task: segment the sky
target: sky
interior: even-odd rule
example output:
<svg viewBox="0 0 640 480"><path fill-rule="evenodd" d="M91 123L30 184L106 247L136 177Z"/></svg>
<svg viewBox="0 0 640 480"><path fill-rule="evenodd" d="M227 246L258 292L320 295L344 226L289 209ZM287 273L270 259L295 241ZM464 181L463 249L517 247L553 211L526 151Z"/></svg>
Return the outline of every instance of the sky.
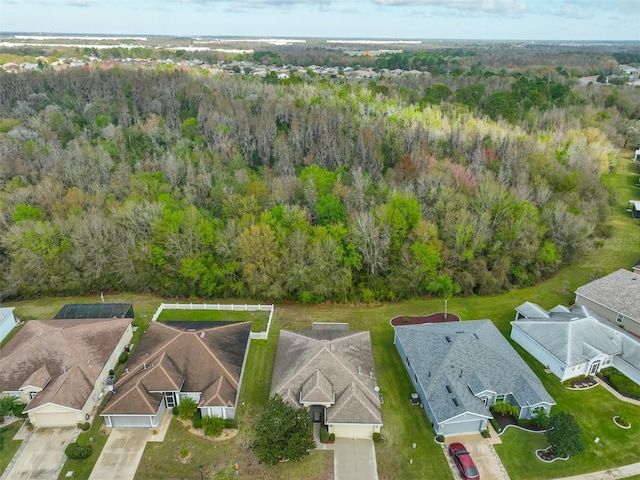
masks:
<svg viewBox="0 0 640 480"><path fill-rule="evenodd" d="M640 0L237 0L0 0L0 32L71 33L156 35L357 38L399 39L553 40L640 40Z"/></svg>

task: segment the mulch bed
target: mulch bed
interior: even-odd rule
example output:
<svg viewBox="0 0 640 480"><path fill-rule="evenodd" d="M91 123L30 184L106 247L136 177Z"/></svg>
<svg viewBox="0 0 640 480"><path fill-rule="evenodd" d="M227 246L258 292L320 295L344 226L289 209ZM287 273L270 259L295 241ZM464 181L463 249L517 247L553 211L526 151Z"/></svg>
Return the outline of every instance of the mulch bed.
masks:
<svg viewBox="0 0 640 480"><path fill-rule="evenodd" d="M396 317L391 320L391 326L397 326L412 325L428 323L433 323L456 322L460 321L460 317L450 312L447 313L447 318L444 317L444 312L437 313L426 316L400 316Z"/></svg>
<svg viewBox="0 0 640 480"><path fill-rule="evenodd" d="M514 416L509 415L507 416L501 415L497 413L493 413L494 418L499 425L502 430L509 425L518 425L517 421ZM542 431L545 429L536 425L527 423L526 425L520 425L528 430L537 431Z"/></svg>

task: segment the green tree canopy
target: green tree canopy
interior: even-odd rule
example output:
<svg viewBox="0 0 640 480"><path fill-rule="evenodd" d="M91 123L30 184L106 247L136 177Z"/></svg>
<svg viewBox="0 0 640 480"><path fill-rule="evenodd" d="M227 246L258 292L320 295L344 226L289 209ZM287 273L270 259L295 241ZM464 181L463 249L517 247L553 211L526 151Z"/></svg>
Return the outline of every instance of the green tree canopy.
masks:
<svg viewBox="0 0 640 480"><path fill-rule="evenodd" d="M546 433L547 438L553 447L557 456L562 457L569 457L581 453L584 448L581 436L582 432L576 420L571 414L565 412L561 412L551 416L549 422L549 427Z"/></svg>
<svg viewBox="0 0 640 480"><path fill-rule="evenodd" d="M270 465L275 465L280 461L286 459L295 461L307 456L310 450L316 446L312 436L312 426L309 412L307 408L294 408L285 403L279 395L274 394L268 401L262 413L261 419L256 430L256 438L253 444L253 450L261 461Z"/></svg>

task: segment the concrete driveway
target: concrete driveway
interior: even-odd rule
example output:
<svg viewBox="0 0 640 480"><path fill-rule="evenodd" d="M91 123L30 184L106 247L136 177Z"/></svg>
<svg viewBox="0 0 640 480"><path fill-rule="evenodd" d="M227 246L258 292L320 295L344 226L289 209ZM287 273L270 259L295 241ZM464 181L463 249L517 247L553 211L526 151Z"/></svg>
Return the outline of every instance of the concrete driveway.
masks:
<svg viewBox="0 0 640 480"><path fill-rule="evenodd" d="M456 479L462 479L448 452L447 448L450 443L459 442L465 445L479 471L481 479L504 480L509 480L509 477L492 444L490 439L485 439L478 432L477 434L455 435L449 435L445 437L445 454Z"/></svg>
<svg viewBox="0 0 640 480"><path fill-rule="evenodd" d="M134 478L139 462L142 457L146 444L150 434L150 430L146 428L115 428L111 432L107 441L88 480L131 480Z"/></svg>
<svg viewBox="0 0 640 480"><path fill-rule="evenodd" d="M72 441L78 429L74 428L38 428L30 435L16 455L15 462L3 476L8 480L49 480L57 478L63 463L66 458L64 452L67 446Z"/></svg>
<svg viewBox="0 0 640 480"><path fill-rule="evenodd" d="M372 439L358 439L336 438L334 445L334 476L335 480L378 480L374 443Z"/></svg>

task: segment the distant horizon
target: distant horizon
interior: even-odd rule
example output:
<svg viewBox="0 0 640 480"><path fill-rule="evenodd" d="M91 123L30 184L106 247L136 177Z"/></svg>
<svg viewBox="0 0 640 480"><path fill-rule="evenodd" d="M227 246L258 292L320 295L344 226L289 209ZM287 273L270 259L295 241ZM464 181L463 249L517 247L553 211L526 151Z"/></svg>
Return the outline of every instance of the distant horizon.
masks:
<svg viewBox="0 0 640 480"><path fill-rule="evenodd" d="M126 35L244 37L427 39L472 41L637 42L640 19L637 0L487 0L138 0L134 2L122 0L38 0L36 5L30 0L4 0L1 7L0 32L82 32L90 34Z"/></svg>
<svg viewBox="0 0 640 480"><path fill-rule="evenodd" d="M377 41L381 43L428 42L522 42L541 43L593 43L597 44L610 43L635 43L640 45L640 39L630 39L626 40L614 39L565 39L559 38L551 39L513 38L509 39L473 38L388 37L382 36L308 36L284 35L254 35L232 34L212 34L192 33L174 34L152 33L133 33L129 32L117 33L70 31L66 32L58 31L6 31L0 30L0 36L25 36L40 37L44 39L54 39L75 36L75 39L105 37L104 39L142 40L146 37L193 39L199 38L252 40L263 39L285 40L289 39L294 40L306 39L317 40L330 40L338 44L342 39L347 43L360 41Z"/></svg>

